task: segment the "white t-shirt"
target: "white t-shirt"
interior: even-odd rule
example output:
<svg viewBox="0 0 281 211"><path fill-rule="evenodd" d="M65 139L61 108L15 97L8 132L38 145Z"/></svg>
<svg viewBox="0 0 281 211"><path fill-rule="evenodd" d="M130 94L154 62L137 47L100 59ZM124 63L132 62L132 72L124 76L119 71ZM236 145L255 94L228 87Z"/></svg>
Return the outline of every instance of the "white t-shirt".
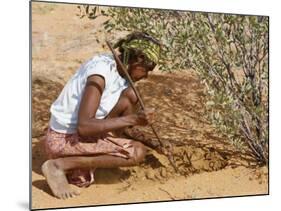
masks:
<svg viewBox="0 0 281 211"><path fill-rule="evenodd" d="M97 110L95 118L99 119L103 119L109 114L112 109L117 103L122 91L128 87L128 82L123 78L119 75L116 67L116 63L112 54L101 54L94 57L82 65L73 77L69 80L56 100L51 106L51 112L50 127L54 130L58 132L65 133L74 133L77 131L77 127L78 113L79 107L83 93L88 77L94 74L103 76L105 80L105 87L101 97L100 104Z"/></svg>

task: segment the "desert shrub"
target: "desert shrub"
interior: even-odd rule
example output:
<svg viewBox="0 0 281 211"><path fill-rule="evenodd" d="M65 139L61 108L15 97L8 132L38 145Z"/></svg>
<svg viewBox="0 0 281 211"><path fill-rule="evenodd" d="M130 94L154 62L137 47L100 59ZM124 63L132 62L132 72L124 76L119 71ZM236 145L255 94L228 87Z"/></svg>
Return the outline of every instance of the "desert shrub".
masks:
<svg viewBox="0 0 281 211"><path fill-rule="evenodd" d="M189 38L191 43L188 47L189 61L193 69L197 71L205 84L210 99L207 103L208 113L211 120L219 129L222 132L228 136L230 141L242 150L245 143L250 150L251 155L259 162L264 164L268 162L268 18L264 17L250 16L244 16L221 14L201 14L197 13L192 15L191 22L193 26L192 32Z"/></svg>
<svg viewBox="0 0 281 211"><path fill-rule="evenodd" d="M247 152L260 163L264 164L268 163L268 21L267 17L203 13L139 8L109 8L101 13L111 18L104 23L104 27L108 32L115 31L133 31L138 30L147 32L159 38L163 45L162 56L160 60L159 70L170 71L186 69L192 69L196 71L205 87L208 98L206 105L208 117L221 133L227 136L231 143L239 149Z"/></svg>

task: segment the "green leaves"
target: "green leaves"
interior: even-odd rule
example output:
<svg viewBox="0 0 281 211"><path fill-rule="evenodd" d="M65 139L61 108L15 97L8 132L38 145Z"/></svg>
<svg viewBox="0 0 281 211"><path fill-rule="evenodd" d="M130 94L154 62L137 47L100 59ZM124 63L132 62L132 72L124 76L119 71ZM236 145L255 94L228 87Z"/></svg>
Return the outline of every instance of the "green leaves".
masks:
<svg viewBox="0 0 281 211"><path fill-rule="evenodd" d="M267 158L267 142L265 143L268 126L268 98L267 94L268 88L268 17L246 16L222 14L199 13L151 9L125 8L111 8L107 10L106 15L112 18L103 24L106 30L130 31L137 30L148 32L162 41L163 47L159 69L163 71L170 71L193 68L198 74L206 86L206 91L209 95L209 99L206 103L207 113L211 122L224 134L228 136L232 144L238 147L242 147L249 146L259 162L261 158ZM261 162L267 163L266 159ZM255 154L257 152L263 154Z"/></svg>

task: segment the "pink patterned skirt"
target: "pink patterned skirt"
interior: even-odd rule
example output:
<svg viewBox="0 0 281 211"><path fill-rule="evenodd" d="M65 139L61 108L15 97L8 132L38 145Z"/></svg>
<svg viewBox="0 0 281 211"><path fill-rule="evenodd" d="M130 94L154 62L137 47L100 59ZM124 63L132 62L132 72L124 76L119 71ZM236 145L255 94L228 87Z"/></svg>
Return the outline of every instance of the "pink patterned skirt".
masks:
<svg viewBox="0 0 281 211"><path fill-rule="evenodd" d="M130 139L122 138L115 137L112 133L108 133L101 138L90 137L84 138L80 137L77 133L73 134L68 134L60 133L48 128L44 145L45 146L45 150L50 160L61 157L74 156L84 156L107 155L111 155L125 158L126 159L134 157L135 154L134 141ZM74 169L66 173L69 183L76 185L80 187L87 187L94 182L94 169Z"/></svg>

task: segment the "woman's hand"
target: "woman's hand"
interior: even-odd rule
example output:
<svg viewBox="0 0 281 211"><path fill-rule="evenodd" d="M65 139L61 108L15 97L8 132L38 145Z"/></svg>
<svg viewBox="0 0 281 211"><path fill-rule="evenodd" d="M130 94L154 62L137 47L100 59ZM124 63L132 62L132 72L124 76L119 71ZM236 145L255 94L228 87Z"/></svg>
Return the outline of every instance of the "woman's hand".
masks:
<svg viewBox="0 0 281 211"><path fill-rule="evenodd" d="M136 113L135 116L135 121L136 125L139 125L144 126L152 124L154 120L155 113L154 109L150 108L146 108L145 110L142 110Z"/></svg>

